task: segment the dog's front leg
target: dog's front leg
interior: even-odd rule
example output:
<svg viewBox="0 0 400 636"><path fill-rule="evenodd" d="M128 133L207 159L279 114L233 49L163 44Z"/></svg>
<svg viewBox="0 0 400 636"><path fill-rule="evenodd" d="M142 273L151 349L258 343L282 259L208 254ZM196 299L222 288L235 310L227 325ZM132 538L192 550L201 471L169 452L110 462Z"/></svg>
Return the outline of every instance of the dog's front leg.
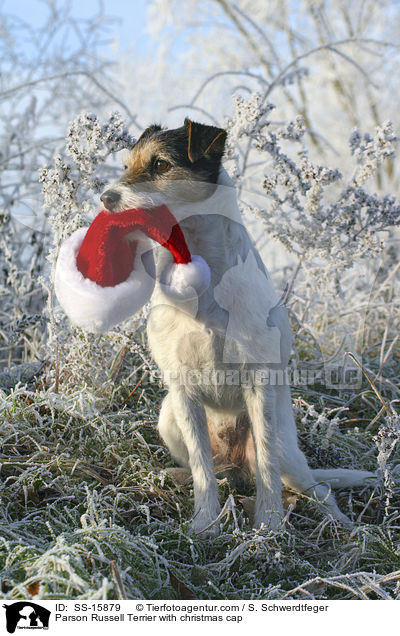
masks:
<svg viewBox="0 0 400 636"><path fill-rule="evenodd" d="M218 525L212 525L221 510L218 499L218 487L214 472L209 435L204 407L200 402L189 397L183 387L171 387L170 391L175 419L181 433L188 452L189 463L192 473L194 493L194 516L192 524L193 531L204 538L215 536L219 533Z"/></svg>
<svg viewBox="0 0 400 636"><path fill-rule="evenodd" d="M256 455L256 485L257 489L256 500L256 506L254 523L257 528L263 524L270 529L276 529L280 526L283 516L280 469L278 455L277 427L275 407L275 398L272 387L253 387L244 390L244 397L251 426Z"/></svg>

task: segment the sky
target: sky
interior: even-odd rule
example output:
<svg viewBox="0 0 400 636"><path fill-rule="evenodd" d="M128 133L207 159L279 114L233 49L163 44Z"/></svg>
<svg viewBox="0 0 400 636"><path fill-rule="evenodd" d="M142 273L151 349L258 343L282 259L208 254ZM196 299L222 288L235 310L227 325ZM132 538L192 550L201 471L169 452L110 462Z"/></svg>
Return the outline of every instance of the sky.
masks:
<svg viewBox="0 0 400 636"><path fill-rule="evenodd" d="M144 53L151 45L151 40L146 30L146 19L148 2L144 0L102 0L105 14L118 19L113 24L111 32L119 46L119 52L123 52L134 42ZM0 6L3 11L14 15L30 23L33 27L42 23L48 11L45 3L41 0L0 0ZM74 17L86 19L98 12L99 0L71 0L72 10Z"/></svg>

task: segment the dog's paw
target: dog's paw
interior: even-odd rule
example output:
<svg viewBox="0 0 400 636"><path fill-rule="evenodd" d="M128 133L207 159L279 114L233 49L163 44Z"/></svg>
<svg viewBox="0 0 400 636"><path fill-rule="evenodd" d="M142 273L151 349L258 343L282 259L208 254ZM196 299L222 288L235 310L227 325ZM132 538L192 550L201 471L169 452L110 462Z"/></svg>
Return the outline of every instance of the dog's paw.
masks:
<svg viewBox="0 0 400 636"><path fill-rule="evenodd" d="M336 512L333 516L329 511L328 515L336 521L338 521L343 527L344 528L351 530L354 526L354 522L350 520L350 518L339 510L339 512Z"/></svg>
<svg viewBox="0 0 400 636"><path fill-rule="evenodd" d="M164 471L161 471L179 485L187 485L192 479L192 475L190 469L179 467L169 467L162 470Z"/></svg>
<svg viewBox="0 0 400 636"><path fill-rule="evenodd" d="M340 520L340 522L344 528L348 530L352 530L353 529L355 525L353 521L351 521L345 514L344 516L345 518Z"/></svg>
<svg viewBox="0 0 400 636"><path fill-rule="evenodd" d="M191 525L191 529L192 533L196 535L196 537L203 539L212 539L217 537L220 533L220 529L219 522L217 513L214 517L203 515L198 514L193 518Z"/></svg>
<svg viewBox="0 0 400 636"><path fill-rule="evenodd" d="M211 540L218 537L220 534L220 528L218 524L214 524L210 526L203 529L195 528L192 523L192 530L193 534L195 534L197 538L205 540Z"/></svg>
<svg viewBox="0 0 400 636"><path fill-rule="evenodd" d="M256 512L254 523L254 528L259 529L264 529L267 531L278 531L282 527L283 517L283 511L282 509L270 511Z"/></svg>

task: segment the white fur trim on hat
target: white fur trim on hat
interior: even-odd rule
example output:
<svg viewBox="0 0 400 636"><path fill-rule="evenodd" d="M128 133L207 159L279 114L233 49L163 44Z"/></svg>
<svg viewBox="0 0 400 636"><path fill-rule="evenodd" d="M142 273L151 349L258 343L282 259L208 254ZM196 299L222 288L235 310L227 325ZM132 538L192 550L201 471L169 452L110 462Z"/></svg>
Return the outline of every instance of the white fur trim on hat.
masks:
<svg viewBox="0 0 400 636"><path fill-rule="evenodd" d="M172 299L180 301L190 300L199 296L209 287L211 278L209 266L200 255L192 255L191 261L185 264L177 264L172 262L167 265L162 272L160 278L160 285L163 292Z"/></svg>
<svg viewBox="0 0 400 636"><path fill-rule="evenodd" d="M76 266L76 259L78 252L88 228L81 228L73 233L61 246L55 270L55 293L61 305L73 324L91 332L98 333L104 332L139 311L150 298L155 284L153 255L148 249L148 243L144 242L141 249L137 249L133 270L127 280L112 287L103 287L83 276ZM142 255L146 265L145 269L142 259Z"/></svg>

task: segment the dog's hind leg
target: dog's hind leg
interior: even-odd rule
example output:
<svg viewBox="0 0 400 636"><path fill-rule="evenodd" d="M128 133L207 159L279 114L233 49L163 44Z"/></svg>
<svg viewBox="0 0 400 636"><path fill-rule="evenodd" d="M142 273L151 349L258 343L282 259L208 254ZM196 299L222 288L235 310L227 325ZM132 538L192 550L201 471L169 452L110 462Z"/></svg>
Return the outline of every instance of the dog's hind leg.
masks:
<svg viewBox="0 0 400 636"><path fill-rule="evenodd" d="M188 462L192 472L194 495L194 515L192 526L194 532L205 538L215 536L219 533L219 527L213 524L220 511L220 507L218 499L218 487L214 472L210 441L207 425L205 410L200 401L190 398L180 386L172 386L169 394L175 423L179 430L180 437L187 451Z"/></svg>
<svg viewBox="0 0 400 636"><path fill-rule="evenodd" d="M181 432L176 422L172 407L172 402L170 394L168 392L162 403L158 423L158 429L160 436L167 446L174 460L180 465L184 467L189 467L189 454Z"/></svg>
<svg viewBox="0 0 400 636"><path fill-rule="evenodd" d="M257 492L256 496L255 525L259 526L263 524L270 529L278 529L283 517L283 511L281 493L281 484L276 431L276 418L274 400L274 396L269 387L254 387L244 389L243 393L251 426L256 458L256 484Z"/></svg>
<svg viewBox="0 0 400 636"><path fill-rule="evenodd" d="M320 479L322 471L312 471L309 467L305 456L298 446L296 425L294 420L290 392L290 388L286 385L275 386L276 394L279 444L280 448L280 455L281 475L283 483L296 491L309 495L322 505L327 513L345 525L351 525L350 519L340 511L326 479Z"/></svg>

